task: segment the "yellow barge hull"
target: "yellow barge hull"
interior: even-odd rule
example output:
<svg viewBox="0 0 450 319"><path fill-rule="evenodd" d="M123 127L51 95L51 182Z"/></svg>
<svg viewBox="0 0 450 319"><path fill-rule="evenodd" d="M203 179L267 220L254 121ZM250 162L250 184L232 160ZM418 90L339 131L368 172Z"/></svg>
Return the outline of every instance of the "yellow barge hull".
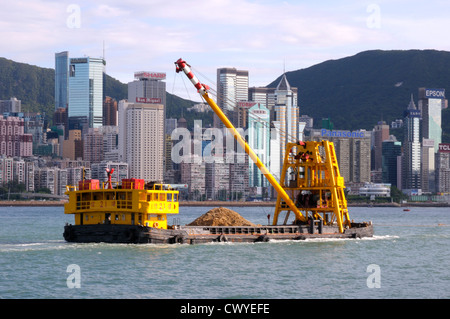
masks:
<svg viewBox="0 0 450 319"><path fill-rule="evenodd" d="M266 242L274 240L301 240L321 238L335 238L340 239L349 238L361 238L373 236L373 225L370 223L353 223L350 228L346 229L342 232L339 231L339 227L324 225L319 222L307 225L251 226L176 226L166 229L137 225L101 224L103 225L66 225L64 229L64 237L67 242L88 243L96 242L115 243L130 243L137 244L141 243L164 244L193 244L217 242Z"/></svg>

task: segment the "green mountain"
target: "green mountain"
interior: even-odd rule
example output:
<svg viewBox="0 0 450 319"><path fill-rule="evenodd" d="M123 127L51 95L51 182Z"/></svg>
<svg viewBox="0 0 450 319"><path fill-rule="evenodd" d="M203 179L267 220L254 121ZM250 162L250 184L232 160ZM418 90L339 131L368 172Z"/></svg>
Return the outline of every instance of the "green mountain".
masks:
<svg viewBox="0 0 450 319"><path fill-rule="evenodd" d="M49 113L53 114L54 96L54 70L46 68L42 68L22 63L18 63L4 58L0 58L0 99L5 100L15 97L22 101L22 111L45 112L48 117Z"/></svg>
<svg viewBox="0 0 450 319"><path fill-rule="evenodd" d="M6 100L15 97L21 101L22 105L22 111L39 112L44 113L48 124L51 125L54 111L54 69L48 68L43 68L23 63L16 62L4 58L0 58L0 100ZM183 114L191 128L192 127L194 118L201 119L207 124L212 123L212 113L202 114L186 111L186 109L192 106L195 102L180 98L167 92L167 107L166 111L167 117L179 118ZM127 84L122 83L108 75L105 76L104 90L105 96L109 96L114 98L118 101L127 98L128 94Z"/></svg>
<svg viewBox="0 0 450 319"><path fill-rule="evenodd" d="M448 94L450 87L450 52L431 50L384 51L375 50L362 52L353 56L324 62L308 68L285 73L291 86L298 88L300 112L314 118L316 127L320 127L322 118L330 118L335 129L346 130L366 129L371 130L381 119L388 123L403 116L412 94L417 105L418 87L445 88ZM53 116L54 104L54 69L39 67L0 58L0 99L8 99L14 96L22 101L22 111L45 112L49 125ZM195 102L167 93L167 101L166 118L177 118L184 117L188 123L188 127L192 128L194 119L202 119L204 127L212 124L212 112L200 113L186 111ZM119 100L127 98L127 85L107 75L105 79L105 94ZM450 107L442 111L443 142L450 143ZM280 77L267 86L272 87L277 86Z"/></svg>
<svg viewBox="0 0 450 319"><path fill-rule="evenodd" d="M450 52L431 50L384 51L376 50L362 52L356 55L336 60L330 60L307 68L285 73L291 87L298 87L300 113L314 117L315 127L320 127L322 118L330 118L335 128L341 130L372 129L381 119L388 123L402 117L412 95L417 106L419 87L438 88L445 88L447 93L450 94ZM442 114L443 140L450 143L450 109L445 109ZM281 77L272 82L268 87L276 87Z"/></svg>

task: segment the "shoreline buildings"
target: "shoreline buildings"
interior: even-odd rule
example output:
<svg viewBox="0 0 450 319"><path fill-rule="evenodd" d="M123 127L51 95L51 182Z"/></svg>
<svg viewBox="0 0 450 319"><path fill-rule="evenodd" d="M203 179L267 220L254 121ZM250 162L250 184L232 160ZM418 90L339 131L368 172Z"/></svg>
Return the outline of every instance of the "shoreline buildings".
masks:
<svg viewBox="0 0 450 319"><path fill-rule="evenodd" d="M319 141L324 139L329 140L334 143L336 155L338 162L340 173L347 185L350 183L363 183L370 182L371 178L370 174L371 170L371 144L372 132L364 130L352 131L354 132L337 130L317 129L311 129L308 136L304 136L306 140L310 140Z"/></svg>
<svg viewBox="0 0 450 319"><path fill-rule="evenodd" d="M105 60L90 57L70 58L67 51L55 53L55 108L54 127L47 131L38 131L44 120L28 115L24 117L24 126L20 120L9 128L6 124L3 137L0 141L0 149L5 156L29 154L24 158L4 161L4 181L10 180L13 174L18 181L23 181L27 165L37 169L27 181L31 186L35 179L37 188L49 186L56 193L64 192L61 184L83 174L73 172L62 166L52 172L40 159L30 158L33 153L53 157L54 164L64 157L92 168L93 176L105 177L104 168L115 167L121 170L120 176L125 176L125 168L129 176L174 183L185 181L196 199L238 199L249 195L262 194L271 188L255 166L235 145L222 154L223 159L212 163L195 160L190 163L171 163L171 133L178 125L176 119L166 120L166 73L141 71L134 74L134 81L128 83L128 100L118 102L103 93ZM312 130L312 119L300 113L298 103L298 88L291 87L286 74L282 74L272 88L260 87L249 88L249 72L232 68L217 69L217 102L236 127L246 130L246 139L275 177L279 179L286 142L303 139L303 129L307 123L308 133L307 138L326 138L334 141L341 172L347 183L365 183L371 181L370 165L381 182L395 185L408 193L428 192L448 192L450 182L447 146L442 143L442 109L447 106L444 89L419 88L417 107L412 96L403 119L395 122L396 126L403 125L404 139L396 141L389 133L389 126L382 122L378 123L372 132L359 131L353 132L334 130L330 121L324 121L327 130ZM20 111L20 100L12 99L0 102L0 109L10 115L2 120L12 120ZM19 146L8 132L32 136L34 145L31 152L29 137ZM202 128L201 150L205 150L213 141L205 135L206 128ZM189 111L205 110L204 106L198 105ZM224 149L228 135L222 131ZM373 145L372 164L370 154L370 139ZM12 166L16 173L11 174L6 171ZM216 117L215 127L223 127Z"/></svg>
<svg viewBox="0 0 450 319"><path fill-rule="evenodd" d="M403 148L400 175L401 184L399 186L405 194L419 195L422 193L434 193L441 189L440 183L445 183L445 181L437 171L443 162L441 156L439 148L442 143L442 109L447 108L447 101L445 98L445 89L431 89L422 87L418 89L419 95L418 104L417 108L412 96L409 104L404 113L403 128L404 134Z"/></svg>

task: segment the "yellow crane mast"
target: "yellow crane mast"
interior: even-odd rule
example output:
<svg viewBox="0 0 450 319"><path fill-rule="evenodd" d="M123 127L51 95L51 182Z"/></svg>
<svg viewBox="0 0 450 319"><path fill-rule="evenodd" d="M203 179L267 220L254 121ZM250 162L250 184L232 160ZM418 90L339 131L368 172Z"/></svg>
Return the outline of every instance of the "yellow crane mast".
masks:
<svg viewBox="0 0 450 319"><path fill-rule="evenodd" d="M339 232L344 233L344 227L351 227L346 200L344 194L344 179L340 175L333 143L325 140L318 142L312 141L306 142L288 143L286 149L282 172L280 180L281 187L286 190L295 201L296 206L300 209L303 219L300 221L305 221L305 217L310 222L319 221L324 225L331 225L335 223L339 226ZM282 211L286 211L285 224L290 212L290 208L284 203L282 198L278 195L273 223L276 226L279 215Z"/></svg>

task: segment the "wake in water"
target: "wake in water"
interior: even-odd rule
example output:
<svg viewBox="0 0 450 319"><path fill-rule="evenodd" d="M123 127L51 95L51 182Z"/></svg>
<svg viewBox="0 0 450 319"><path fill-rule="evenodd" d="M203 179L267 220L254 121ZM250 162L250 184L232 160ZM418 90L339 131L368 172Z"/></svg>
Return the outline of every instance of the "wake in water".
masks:
<svg viewBox="0 0 450 319"><path fill-rule="evenodd" d="M111 249L118 248L124 248L128 246L130 249L135 248L143 248L148 247L165 249L170 248L189 246L188 244L123 244L97 243L68 243L63 240L50 240L45 242L17 243L4 243L0 244L0 252L19 252L32 251L55 250L94 248L107 248ZM270 240L267 242L243 243L237 242L212 242L200 244L195 244L195 246L208 245L220 246L241 245L265 245L289 243L296 243L301 244L327 242L344 242L365 241L388 240L398 239L400 236L392 235L375 235L372 237L366 237L358 239L342 238L317 238L301 240Z"/></svg>
<svg viewBox="0 0 450 319"><path fill-rule="evenodd" d="M25 251L49 250L62 249L66 249L67 246L64 240L51 240L45 242L23 243L0 243L0 252Z"/></svg>
<svg viewBox="0 0 450 319"><path fill-rule="evenodd" d="M271 243L284 242L291 242L306 243L311 242L315 243L320 242L346 242L363 241L384 240L388 240L395 239L399 238L399 236L391 235L384 235L382 236L378 235L374 235L373 237L353 238L313 238L302 240L273 240L268 241Z"/></svg>
<svg viewBox="0 0 450 319"><path fill-rule="evenodd" d="M396 235L375 235L372 237L367 237L352 239L354 238L313 238L301 240L286 239L280 240L275 240L271 239L267 242L211 242L199 244L194 245L213 245L218 246L223 245L227 246L232 245L259 245L291 243L296 243L300 244L309 243L332 242L346 242L365 241L388 240L392 240L400 238ZM177 245L185 245L183 244L174 244ZM149 245L154 245L153 243Z"/></svg>

